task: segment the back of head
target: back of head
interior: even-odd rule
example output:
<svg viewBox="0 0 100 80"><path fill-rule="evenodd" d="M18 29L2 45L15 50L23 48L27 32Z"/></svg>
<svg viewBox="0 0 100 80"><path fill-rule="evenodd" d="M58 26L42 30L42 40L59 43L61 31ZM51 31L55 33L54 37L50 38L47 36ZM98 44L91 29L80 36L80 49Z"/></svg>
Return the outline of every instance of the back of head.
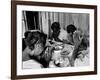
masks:
<svg viewBox="0 0 100 80"><path fill-rule="evenodd" d="M77 28L72 24L68 25L66 29L68 33L72 33L76 31Z"/></svg>
<svg viewBox="0 0 100 80"><path fill-rule="evenodd" d="M60 26L59 22L53 22L51 26L51 29L54 31L60 30Z"/></svg>

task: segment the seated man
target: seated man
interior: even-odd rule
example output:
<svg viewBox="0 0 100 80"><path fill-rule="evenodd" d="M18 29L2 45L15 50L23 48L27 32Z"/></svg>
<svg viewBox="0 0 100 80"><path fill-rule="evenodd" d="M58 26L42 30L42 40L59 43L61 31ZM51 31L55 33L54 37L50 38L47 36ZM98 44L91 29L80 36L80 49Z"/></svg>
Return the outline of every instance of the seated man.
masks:
<svg viewBox="0 0 100 80"><path fill-rule="evenodd" d="M27 62L29 59L29 62L34 62L33 64L39 64L37 65L41 64L42 67L47 67L49 62L50 57L49 59L50 55L49 57L47 53L45 53L45 51L46 47L45 47L47 35L41 32L37 31L29 31L25 32L25 37L24 42L25 40L26 47L23 51L22 56L23 65L25 65L25 60L27 64L28 62ZM30 61L33 60L35 61Z"/></svg>

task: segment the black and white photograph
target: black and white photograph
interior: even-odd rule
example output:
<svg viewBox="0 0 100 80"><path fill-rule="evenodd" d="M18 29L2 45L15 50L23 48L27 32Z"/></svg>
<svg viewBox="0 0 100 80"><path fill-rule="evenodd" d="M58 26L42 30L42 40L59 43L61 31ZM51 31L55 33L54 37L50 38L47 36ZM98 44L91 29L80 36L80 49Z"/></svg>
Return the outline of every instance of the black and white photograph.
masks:
<svg viewBox="0 0 100 80"><path fill-rule="evenodd" d="M97 20L97 7L92 5L87 5L61 4L57 3L27 2L27 3L22 1L22 2L17 1L12 3L12 54L12 66L12 77L17 79L36 78L54 77L65 76L83 75L96 74L97 72L97 33L97 24L96 26Z"/></svg>
<svg viewBox="0 0 100 80"><path fill-rule="evenodd" d="M90 29L89 20L89 16L91 15L84 13L71 13L57 12L53 12L35 11L22 11L22 68L25 69L48 68L55 68L70 67L89 66L90 64L90 58L89 53L90 55L89 48L90 41L89 38L89 27Z"/></svg>

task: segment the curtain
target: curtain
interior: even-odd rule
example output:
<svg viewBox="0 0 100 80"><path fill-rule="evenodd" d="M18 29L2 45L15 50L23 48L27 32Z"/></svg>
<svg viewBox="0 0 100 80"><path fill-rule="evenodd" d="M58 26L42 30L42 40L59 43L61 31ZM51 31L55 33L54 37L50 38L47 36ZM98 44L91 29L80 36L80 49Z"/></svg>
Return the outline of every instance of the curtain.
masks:
<svg viewBox="0 0 100 80"><path fill-rule="evenodd" d="M41 26L42 31L48 35L50 36L51 30L51 26L53 22L59 22L60 23L60 27L64 29L66 29L66 27L70 24L71 24L75 25L78 29L82 29L80 30L85 33L86 32L90 33L89 32L89 14L83 13L65 13L51 12L39 12L40 16L39 15L39 19L41 19L39 23Z"/></svg>

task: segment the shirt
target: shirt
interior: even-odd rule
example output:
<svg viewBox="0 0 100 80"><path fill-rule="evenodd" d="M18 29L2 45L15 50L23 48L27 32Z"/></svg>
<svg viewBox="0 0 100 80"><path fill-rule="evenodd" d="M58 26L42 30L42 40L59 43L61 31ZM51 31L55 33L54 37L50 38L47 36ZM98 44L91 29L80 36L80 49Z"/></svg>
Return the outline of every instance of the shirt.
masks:
<svg viewBox="0 0 100 80"><path fill-rule="evenodd" d="M59 36L57 37L61 40L68 40L67 35L68 37L68 34L65 30L61 29L60 32Z"/></svg>

